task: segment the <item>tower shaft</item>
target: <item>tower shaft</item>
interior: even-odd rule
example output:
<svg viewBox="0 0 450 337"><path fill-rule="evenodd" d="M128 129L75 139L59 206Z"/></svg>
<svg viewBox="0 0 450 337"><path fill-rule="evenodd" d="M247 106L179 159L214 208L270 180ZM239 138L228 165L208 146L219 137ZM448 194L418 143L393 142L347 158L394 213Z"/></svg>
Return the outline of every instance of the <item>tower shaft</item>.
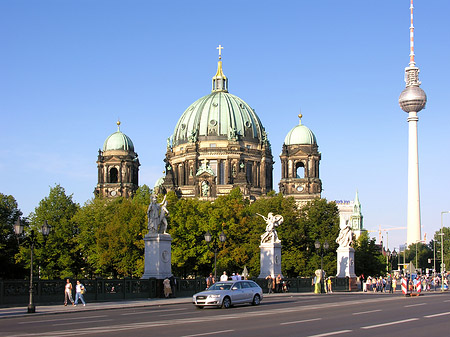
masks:
<svg viewBox="0 0 450 337"><path fill-rule="evenodd" d="M409 132L408 151L408 192L407 215L407 244L409 245L417 242L421 240L421 228L420 205L419 180L419 171L418 148L418 139L417 126L418 118L416 112L410 112L408 119Z"/></svg>

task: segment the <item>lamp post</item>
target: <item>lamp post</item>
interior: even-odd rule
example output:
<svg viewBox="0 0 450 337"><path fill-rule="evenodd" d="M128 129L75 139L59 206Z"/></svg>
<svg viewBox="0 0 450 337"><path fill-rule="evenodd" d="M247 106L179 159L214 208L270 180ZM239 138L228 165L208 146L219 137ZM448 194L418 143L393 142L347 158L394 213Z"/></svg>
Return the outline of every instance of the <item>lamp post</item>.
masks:
<svg viewBox="0 0 450 337"><path fill-rule="evenodd" d="M395 249L394 247L394 250L391 254L392 259L390 259L392 260L390 261L394 260L396 259L398 254ZM392 271L393 267L393 266L391 268ZM393 264L394 263L390 262L392 263L392 266Z"/></svg>
<svg viewBox="0 0 450 337"><path fill-rule="evenodd" d="M217 282L217 267L216 269L217 263L217 258L218 244L217 246L215 239L214 241L212 239L212 236L208 230L204 235L206 241L208 245L208 248L210 248L210 244L212 240L213 244L214 254L214 281ZM226 241L226 236L223 231L219 234L219 239L222 244Z"/></svg>
<svg viewBox="0 0 450 337"><path fill-rule="evenodd" d="M450 213L450 211L442 211L441 214L441 234L440 232L441 238L441 291L444 291L444 281L443 283L444 277L445 268L444 259L444 248L443 235L444 237L443 228L443 214L446 213Z"/></svg>
<svg viewBox="0 0 450 337"><path fill-rule="evenodd" d="M323 263L323 259L324 251L328 250L329 246L328 241L327 243L326 239L322 246L320 242L318 241L320 240L316 240L314 245L315 245L316 250L319 250L320 248L321 260L321 293L324 293L324 278Z"/></svg>
<svg viewBox="0 0 450 337"><path fill-rule="evenodd" d="M389 249L389 247L386 252L386 274L390 273L389 272L389 261L391 253Z"/></svg>
<svg viewBox="0 0 450 337"><path fill-rule="evenodd" d="M27 309L27 313L35 313L35 306L33 302L33 262L34 248L37 241L37 236L36 232L32 229L29 234L28 238L30 246L30 271L29 294L29 303ZM24 224L18 219L15 224L14 227L15 234L18 236L22 235L24 230ZM43 225L41 228L41 232L45 239L49 235L51 228L48 224L47 220L45 220Z"/></svg>

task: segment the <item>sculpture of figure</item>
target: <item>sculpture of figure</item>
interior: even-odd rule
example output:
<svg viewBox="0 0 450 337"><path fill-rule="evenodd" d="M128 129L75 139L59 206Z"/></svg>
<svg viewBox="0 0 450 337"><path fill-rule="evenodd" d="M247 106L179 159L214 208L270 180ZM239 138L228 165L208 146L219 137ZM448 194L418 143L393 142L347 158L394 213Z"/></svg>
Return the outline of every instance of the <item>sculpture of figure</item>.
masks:
<svg viewBox="0 0 450 337"><path fill-rule="evenodd" d="M257 213L257 215L261 216L265 221L267 225L266 226L266 232L262 235L261 236L261 244L264 243L268 243L272 242L275 243L281 242L278 238L277 233L275 227L279 226L284 220L283 216L279 215L275 215L274 216L272 212L269 212L267 218L261 214Z"/></svg>
<svg viewBox="0 0 450 337"><path fill-rule="evenodd" d="M207 182L205 181L203 181L201 185L202 187L202 196L206 197L207 195L208 197L209 187L209 186Z"/></svg>
<svg viewBox="0 0 450 337"><path fill-rule="evenodd" d="M149 233L153 233L157 232L159 222L160 214L160 208L156 201L156 197L154 194L151 198L151 202L149 206L147 211L148 221L148 227Z"/></svg>
<svg viewBox="0 0 450 337"><path fill-rule="evenodd" d="M338 238L337 238L335 242L339 244L339 248L343 247L346 248L350 246L352 244L353 240L353 234L351 229L346 222L342 221L340 224L340 230Z"/></svg>
<svg viewBox="0 0 450 337"><path fill-rule="evenodd" d="M315 287L314 293L321 293L321 281L323 276L322 274L322 270L319 270L319 269L315 271L315 276L313 282L313 283Z"/></svg>
<svg viewBox="0 0 450 337"><path fill-rule="evenodd" d="M160 223L159 226L158 233L164 234L168 234L166 232L168 224L167 222L166 215L166 214L169 215L169 213L166 206L167 206L167 203L166 196L165 194L163 201L159 204L160 208L160 215L159 219Z"/></svg>

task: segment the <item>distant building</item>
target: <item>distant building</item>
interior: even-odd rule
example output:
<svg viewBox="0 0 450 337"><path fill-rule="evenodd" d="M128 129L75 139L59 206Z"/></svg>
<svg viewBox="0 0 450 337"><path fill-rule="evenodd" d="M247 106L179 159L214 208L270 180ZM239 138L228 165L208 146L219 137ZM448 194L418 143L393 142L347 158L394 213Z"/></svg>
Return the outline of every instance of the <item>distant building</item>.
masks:
<svg viewBox="0 0 450 337"><path fill-rule="evenodd" d="M349 225L354 233L356 238L360 236L363 231L367 231L363 227L363 217L361 209L361 204L359 200L358 190L357 192L354 201L340 200L334 200L339 210L340 223L345 223Z"/></svg>
<svg viewBox="0 0 450 337"><path fill-rule="evenodd" d="M322 185L319 175L319 167L321 156L314 133L307 127L301 123L302 114L299 114L300 123L291 129L285 138L280 156L281 166L281 179L279 185L280 192L285 196L294 198L299 206L300 206L313 199L321 197Z"/></svg>
<svg viewBox="0 0 450 337"><path fill-rule="evenodd" d="M98 182L94 194L105 197L114 197L118 196L129 197L133 196L138 188L138 174L140 165L137 153L134 152L134 146L130 138L120 131L120 121L117 121L118 130L109 136L105 141L102 150L99 150L97 162L98 172Z"/></svg>

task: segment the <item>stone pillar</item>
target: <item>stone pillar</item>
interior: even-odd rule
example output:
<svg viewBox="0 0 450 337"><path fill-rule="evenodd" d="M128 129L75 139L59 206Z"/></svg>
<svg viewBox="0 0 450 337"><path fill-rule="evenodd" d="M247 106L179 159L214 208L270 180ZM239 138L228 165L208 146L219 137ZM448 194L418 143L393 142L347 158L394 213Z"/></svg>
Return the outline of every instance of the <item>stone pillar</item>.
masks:
<svg viewBox="0 0 450 337"><path fill-rule="evenodd" d="M283 277L281 273L281 248L282 246L280 242L272 242L268 243L262 243L259 248L260 248L260 274L257 278L264 278L269 275L273 275L276 277L279 273Z"/></svg>
<svg viewBox="0 0 450 337"><path fill-rule="evenodd" d="M153 234L148 234L144 237L145 249L145 263L144 272L142 279L154 278L161 279L172 276L171 269L171 243L172 239L169 234L165 234L151 233Z"/></svg>
<svg viewBox="0 0 450 337"><path fill-rule="evenodd" d="M339 247L337 250L337 273L336 277L340 278L349 277L349 290L354 291L358 290L356 282L357 278L354 270L354 254L355 250L351 247Z"/></svg>
<svg viewBox="0 0 450 337"><path fill-rule="evenodd" d="M354 254L355 250L351 247L339 247L337 250L337 273L336 277L356 277L356 275L354 269Z"/></svg>

